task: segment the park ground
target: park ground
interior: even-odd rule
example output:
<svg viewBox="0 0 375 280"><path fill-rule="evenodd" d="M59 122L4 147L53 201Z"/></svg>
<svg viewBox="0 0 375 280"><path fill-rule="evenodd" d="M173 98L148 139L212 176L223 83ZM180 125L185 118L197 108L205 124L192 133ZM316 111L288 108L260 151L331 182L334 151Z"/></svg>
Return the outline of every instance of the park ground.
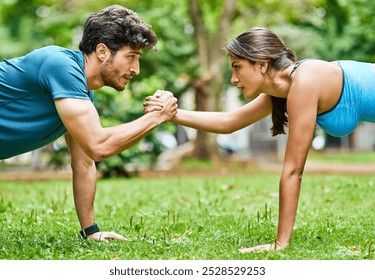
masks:
<svg viewBox="0 0 375 280"><path fill-rule="evenodd" d="M164 177L178 177L195 176L199 177L214 176L242 175L247 174L251 174L252 172L263 171L274 173L281 173L282 167L282 162L263 160L240 160L232 158L228 160L208 163L188 165L177 165L167 170L152 170L138 171L135 176L147 178L153 177L157 178ZM356 175L375 174L375 163L351 163L307 161L304 174L337 174ZM31 170L24 168L2 171L0 171L0 180L7 181L27 181L50 180L71 180L71 172L69 168L61 170ZM102 177L98 172L98 178Z"/></svg>

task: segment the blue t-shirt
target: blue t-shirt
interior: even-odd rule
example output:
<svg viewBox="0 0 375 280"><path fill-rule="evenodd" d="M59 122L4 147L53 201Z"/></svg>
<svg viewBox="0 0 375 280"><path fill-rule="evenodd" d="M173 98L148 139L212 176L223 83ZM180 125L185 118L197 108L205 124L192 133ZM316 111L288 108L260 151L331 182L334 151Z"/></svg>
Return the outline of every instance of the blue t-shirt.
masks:
<svg viewBox="0 0 375 280"><path fill-rule="evenodd" d="M93 103L93 91L88 91L84 69L84 56L81 51L71 50L56 46L48 46L34 51L22 57L6 60L0 63L0 159L4 159L36 149L54 141L67 131L58 114L53 99L64 98L90 99Z"/></svg>

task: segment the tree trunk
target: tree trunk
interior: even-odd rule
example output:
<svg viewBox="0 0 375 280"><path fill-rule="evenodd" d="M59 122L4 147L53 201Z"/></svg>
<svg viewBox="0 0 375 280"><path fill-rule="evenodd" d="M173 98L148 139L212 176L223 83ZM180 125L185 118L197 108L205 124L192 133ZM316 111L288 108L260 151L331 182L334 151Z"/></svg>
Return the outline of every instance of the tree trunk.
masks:
<svg viewBox="0 0 375 280"><path fill-rule="evenodd" d="M194 82L195 98L195 106L196 104L195 111L206 111L209 107L209 94L207 91L207 84L209 80L202 78ZM198 130L197 135L195 141L195 145L193 153L194 156L200 159L209 159L215 151L212 151L207 144L210 142L210 138L212 138L212 134L208 133Z"/></svg>
<svg viewBox="0 0 375 280"><path fill-rule="evenodd" d="M198 0L189 0L189 12L194 28L194 35L201 69L203 74L194 85L197 111L216 111L220 110L220 99L224 76L224 67L225 57L222 49L230 31L230 23L234 16L235 8L237 0L224 0L217 33L210 37L207 27L204 22L202 10ZM218 158L218 148L215 134L198 131L194 151L194 156L203 159L214 158Z"/></svg>

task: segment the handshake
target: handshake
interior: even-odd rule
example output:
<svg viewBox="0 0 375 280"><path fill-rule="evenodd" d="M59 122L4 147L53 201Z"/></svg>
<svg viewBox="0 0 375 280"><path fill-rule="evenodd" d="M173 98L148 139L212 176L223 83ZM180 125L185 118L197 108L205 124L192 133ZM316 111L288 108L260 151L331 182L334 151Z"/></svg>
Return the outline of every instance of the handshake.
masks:
<svg viewBox="0 0 375 280"><path fill-rule="evenodd" d="M157 90L154 95L146 97L145 101L143 105L145 114L150 113L156 114L160 118L162 122L171 121L177 113L178 104L177 103L177 98L175 98L172 92L168 91L161 90Z"/></svg>

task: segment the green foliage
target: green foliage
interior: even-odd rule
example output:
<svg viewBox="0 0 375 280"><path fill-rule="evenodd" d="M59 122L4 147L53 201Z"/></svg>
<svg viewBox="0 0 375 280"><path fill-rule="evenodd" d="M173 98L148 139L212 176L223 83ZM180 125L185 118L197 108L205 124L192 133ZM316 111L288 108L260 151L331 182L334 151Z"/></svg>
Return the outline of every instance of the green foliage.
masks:
<svg viewBox="0 0 375 280"><path fill-rule="evenodd" d="M0 13L0 32L5 35L5 40L2 41L0 52L0 58L9 58L22 55L34 49L47 45L53 44L68 47L73 47L77 45L76 38L80 32L79 28L82 23L81 17L77 14L73 13L75 7L72 5L64 5L64 1L50 0L41 0L37 1L23 0L9 0L2 4L2 9Z"/></svg>
<svg viewBox="0 0 375 280"><path fill-rule="evenodd" d="M193 38L193 31L188 12L188 1L163 0L161 1L109 0L89 1L51 0L2 0L0 12L0 36L2 40L0 47L0 59L18 56L45 45L55 44L71 48L77 48L83 24L89 14L111 4L120 4L135 10L145 21L151 24L159 39L157 53L145 52L141 60L141 74L134 78L133 86L122 94L104 89L96 93L96 106L101 113L103 125L108 126L130 121L142 115L142 98L159 88L170 90L179 98L191 86L200 74L200 70L197 59L197 51ZM236 5L236 14L231 26L231 35L225 41L252 26L267 26L280 35L289 47L295 51L299 58L314 57L325 59L353 59L369 61L375 60L375 33L370 31L375 29L375 19L372 12L375 8L375 2L363 0L307 0L303 1L293 0L280 1L276 0L254 1L237 0ZM103 164L109 168L119 166L121 161L125 164L132 162L138 157L151 164L162 149L155 136L157 130L146 137L145 141L152 144L153 150L145 153L136 146L107 161L113 162ZM201 1L204 20L208 30L208 36L213 37L218 30L218 22L223 0L217 1ZM230 70L228 66L223 79L224 88L229 86ZM159 128L173 130L170 125Z"/></svg>
<svg viewBox="0 0 375 280"><path fill-rule="evenodd" d="M350 59L364 61L375 61L375 47L373 42L375 41L375 35L372 31L375 26L375 20L373 16L373 11L375 8L375 4L373 1L359 0L341 1L343 0L327 0L322 2L321 6L317 8L316 12L319 17L315 17L315 21L311 21L305 25L313 31L318 33L321 39L316 46L316 50L318 57L326 60L343 59Z"/></svg>
<svg viewBox="0 0 375 280"><path fill-rule="evenodd" d="M102 180L98 182L96 202L96 220L101 229L107 231L113 230L131 239L131 242L112 241L108 244L83 240L79 235L79 227L74 209L71 187L69 181L33 182L0 182L0 227L2 231L0 242L0 259L77 260L118 260L247 260L375 260L375 251L371 245L374 240L373 225L375 206L374 182L372 176L305 175L295 227L289 250L249 254L239 254L238 249L271 242L275 239L278 217L278 175L254 171L245 176L211 177L196 178L192 177L147 179L138 178Z"/></svg>
<svg viewBox="0 0 375 280"><path fill-rule="evenodd" d="M191 84L193 80L197 77L199 68L196 56L196 52L192 37L191 27L187 13L186 2L165 0L163 1L136 1L133 5L130 1L128 7L134 9L145 21L150 23L154 31L158 37L157 52L153 53L147 52L142 59L142 69L140 75L134 78L135 82L143 79L151 75L163 81L164 85L164 89L172 91L176 97L180 97Z"/></svg>

